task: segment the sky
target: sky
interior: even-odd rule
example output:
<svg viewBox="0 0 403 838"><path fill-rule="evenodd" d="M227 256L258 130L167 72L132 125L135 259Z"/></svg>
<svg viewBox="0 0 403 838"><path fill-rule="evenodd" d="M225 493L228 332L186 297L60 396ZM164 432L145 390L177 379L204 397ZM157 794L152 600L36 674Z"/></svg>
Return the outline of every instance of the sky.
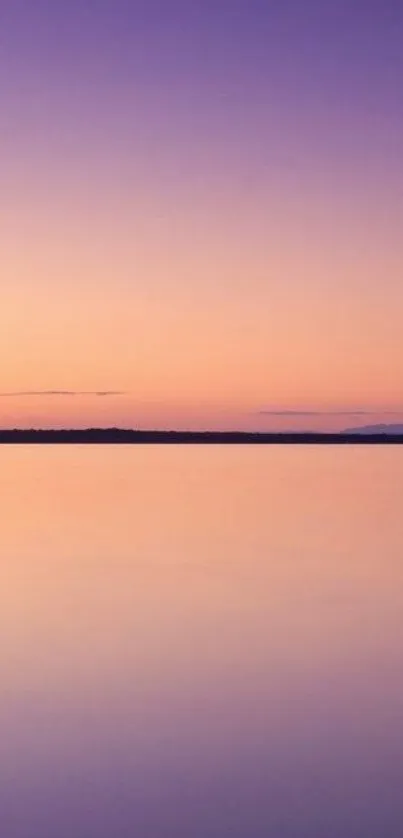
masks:
<svg viewBox="0 0 403 838"><path fill-rule="evenodd" d="M403 172L401 161L403 142L403 1L387 0L86 0L2 0L0 7L0 427L99 426L254 429L335 428L403 419L403 357L401 336L403 307Z"/></svg>

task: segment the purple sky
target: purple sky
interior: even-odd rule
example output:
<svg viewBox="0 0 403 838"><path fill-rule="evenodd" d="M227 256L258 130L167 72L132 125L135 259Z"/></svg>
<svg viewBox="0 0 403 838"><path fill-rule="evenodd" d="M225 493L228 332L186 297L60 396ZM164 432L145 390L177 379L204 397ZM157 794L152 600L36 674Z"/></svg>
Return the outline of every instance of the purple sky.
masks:
<svg viewBox="0 0 403 838"><path fill-rule="evenodd" d="M0 163L3 181L1 214L4 294L0 349L7 357L1 391L118 390L136 394L102 409L95 399L80 406L17 402L4 407L2 424L116 421L126 424L201 426L244 426L263 409L329 412L369 409L382 418L388 410L402 410L400 383L403 371L399 347L403 299L401 234L403 110L401 100L403 69L403 5L397 2L286 2L248 0L181 2L5 0L0 8Z"/></svg>

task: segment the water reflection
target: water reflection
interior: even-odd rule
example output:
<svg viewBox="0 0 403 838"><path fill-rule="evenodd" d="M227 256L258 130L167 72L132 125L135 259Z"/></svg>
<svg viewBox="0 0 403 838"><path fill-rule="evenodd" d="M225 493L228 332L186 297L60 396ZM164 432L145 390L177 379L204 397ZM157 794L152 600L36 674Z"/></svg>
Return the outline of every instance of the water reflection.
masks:
<svg viewBox="0 0 403 838"><path fill-rule="evenodd" d="M0 448L1 536L0 590L2 767L0 773L0 811L6 838L70 837L89 838L206 838L305 838L401 838L403 828L400 783L403 767L402 529L403 450L399 448L198 448L184 447L60 448Z"/></svg>

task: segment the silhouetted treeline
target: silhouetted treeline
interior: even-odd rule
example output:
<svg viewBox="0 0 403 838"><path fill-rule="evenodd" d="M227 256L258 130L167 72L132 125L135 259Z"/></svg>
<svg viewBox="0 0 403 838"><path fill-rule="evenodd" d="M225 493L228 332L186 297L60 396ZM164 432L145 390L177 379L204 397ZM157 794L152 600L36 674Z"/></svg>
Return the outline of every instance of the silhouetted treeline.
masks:
<svg viewBox="0 0 403 838"><path fill-rule="evenodd" d="M163 431L131 430L115 428L91 428L87 429L46 430L21 429L0 430L0 444L278 444L330 444L334 445L351 444L357 445L370 444L403 444L403 435L382 433L360 435L356 433L305 433L301 432L271 433L232 432L203 431L199 432L189 431Z"/></svg>

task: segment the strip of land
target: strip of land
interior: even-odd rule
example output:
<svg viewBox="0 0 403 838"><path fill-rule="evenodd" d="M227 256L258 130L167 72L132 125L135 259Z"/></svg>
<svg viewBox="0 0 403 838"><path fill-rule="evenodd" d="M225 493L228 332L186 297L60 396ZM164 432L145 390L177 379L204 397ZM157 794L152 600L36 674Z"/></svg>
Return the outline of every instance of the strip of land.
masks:
<svg viewBox="0 0 403 838"><path fill-rule="evenodd" d="M24 430L20 429L0 430L0 444L200 444L273 444L277 445L288 444L375 445L403 444L403 434L376 433L372 434L350 433L306 433L302 432L266 433L202 431L185 431L136 430L113 428L91 428L87 429Z"/></svg>

